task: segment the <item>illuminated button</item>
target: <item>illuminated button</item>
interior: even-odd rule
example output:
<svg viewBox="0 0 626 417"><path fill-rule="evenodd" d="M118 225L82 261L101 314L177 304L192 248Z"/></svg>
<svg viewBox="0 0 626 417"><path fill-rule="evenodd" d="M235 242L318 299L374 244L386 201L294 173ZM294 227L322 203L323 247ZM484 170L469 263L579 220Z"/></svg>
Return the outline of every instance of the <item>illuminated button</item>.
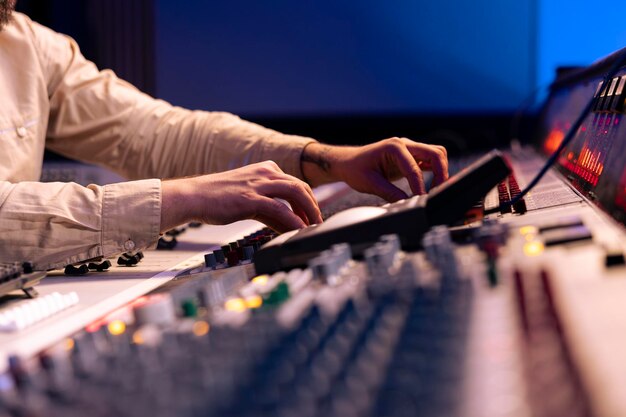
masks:
<svg viewBox="0 0 626 417"><path fill-rule="evenodd" d="M606 96L606 98L604 101L602 110L605 111L609 111L611 108L611 104L614 99L614 94L619 81L619 77L616 77L611 80Z"/></svg>
<svg viewBox="0 0 626 417"><path fill-rule="evenodd" d="M252 282L255 284L260 286L265 285L267 284L269 280L269 276L266 274L262 275L260 275L253 278L252 278L251 282Z"/></svg>
<svg viewBox="0 0 626 417"><path fill-rule="evenodd" d="M524 226L519 229L520 234L525 235L532 234L536 235L538 232L538 231L537 227L533 226Z"/></svg>
<svg viewBox="0 0 626 417"><path fill-rule="evenodd" d="M182 308L184 318L185 317L196 317L198 314L198 307L196 301L192 299L187 299L185 300L184 300L181 306Z"/></svg>
<svg viewBox="0 0 626 417"><path fill-rule="evenodd" d="M288 299L289 299L290 295L288 284L284 282L280 282L273 291L266 296L264 300L264 304L267 305L272 306L281 304Z"/></svg>
<svg viewBox="0 0 626 417"><path fill-rule="evenodd" d="M126 325L123 321L119 320L115 320L110 322L107 326L107 328L110 334L114 336L118 336L126 332Z"/></svg>
<svg viewBox="0 0 626 417"><path fill-rule="evenodd" d="M200 337L204 336L209 333L210 328L210 324L205 321L200 320L194 323L192 327L192 331L194 335Z"/></svg>
<svg viewBox="0 0 626 417"><path fill-rule="evenodd" d="M263 302L263 298L257 295L253 295L245 298L245 303L247 308L252 309L258 308L262 306Z"/></svg>
<svg viewBox="0 0 626 417"><path fill-rule="evenodd" d="M523 249L524 254L531 257L540 255L544 250L544 246L542 242L538 241L531 241L533 242L528 242L524 244Z"/></svg>
<svg viewBox="0 0 626 417"><path fill-rule="evenodd" d="M235 312L242 312L246 311L247 307L245 301L241 298L231 298L226 301L224 305L224 309L228 311Z"/></svg>
<svg viewBox="0 0 626 417"><path fill-rule="evenodd" d="M626 97L626 74L620 78L620 79L615 90L615 96L611 104L611 110L615 112L620 113L624 111L624 101Z"/></svg>

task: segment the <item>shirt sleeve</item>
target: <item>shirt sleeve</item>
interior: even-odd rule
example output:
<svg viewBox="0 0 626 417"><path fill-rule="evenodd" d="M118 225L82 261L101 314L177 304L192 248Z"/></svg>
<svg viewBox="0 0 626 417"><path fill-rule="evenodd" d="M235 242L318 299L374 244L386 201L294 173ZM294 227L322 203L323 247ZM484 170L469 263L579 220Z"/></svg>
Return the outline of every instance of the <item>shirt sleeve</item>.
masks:
<svg viewBox="0 0 626 417"><path fill-rule="evenodd" d="M154 245L159 235L161 212L161 187L159 179L153 179L101 186L92 185L84 187L74 183L47 183L29 182L11 183L0 180L0 227L2 231L0 261L27 260L33 262L36 269L52 269L98 257L109 257L126 251L137 250Z"/></svg>
<svg viewBox="0 0 626 417"><path fill-rule="evenodd" d="M131 85L119 79L110 70L98 71L95 65L82 56L76 43L71 39L31 22L48 87L51 109L47 138L47 147L65 156L108 167L127 178L166 178L218 172L265 160L273 160L287 173L302 178L300 155L305 145L314 141L310 138L283 134L243 120L231 114L222 112L192 111L173 106L164 101L155 99L141 92Z"/></svg>

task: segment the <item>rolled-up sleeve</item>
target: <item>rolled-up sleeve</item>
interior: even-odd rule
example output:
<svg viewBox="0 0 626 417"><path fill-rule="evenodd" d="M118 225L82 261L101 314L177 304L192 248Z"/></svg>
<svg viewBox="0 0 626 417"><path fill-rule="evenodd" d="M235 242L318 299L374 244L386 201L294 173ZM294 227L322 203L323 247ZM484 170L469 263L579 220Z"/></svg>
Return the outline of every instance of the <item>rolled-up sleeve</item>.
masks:
<svg viewBox="0 0 626 417"><path fill-rule="evenodd" d="M161 215L160 180L152 179L100 186L94 185L84 187L74 183L0 182L0 228L3 242L0 257L1 261L30 260L37 269L52 269L98 257L108 257L123 252L145 248L154 244L159 235Z"/></svg>

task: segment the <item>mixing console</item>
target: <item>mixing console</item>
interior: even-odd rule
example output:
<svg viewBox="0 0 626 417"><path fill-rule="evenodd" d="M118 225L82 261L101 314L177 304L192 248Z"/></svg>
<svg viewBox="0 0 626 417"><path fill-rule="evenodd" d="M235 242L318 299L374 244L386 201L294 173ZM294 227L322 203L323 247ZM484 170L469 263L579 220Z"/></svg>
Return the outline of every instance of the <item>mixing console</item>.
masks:
<svg viewBox="0 0 626 417"><path fill-rule="evenodd" d="M0 299L0 417L98 416L458 416L477 417L626 416L626 315L623 308L626 295L626 237L623 226L626 216L625 140L621 121L626 93L626 71L603 82L602 73L623 51L589 68L555 82L540 123L539 151L549 152L557 148L580 111L590 99L594 105L553 169L517 204L503 204L514 200L542 167L546 158L530 147L512 149L504 153L508 163L475 177L468 186L457 179L450 181L452 193L442 200L441 187L430 194L389 205L336 184L315 190L328 222L300 233L307 257L288 263L288 239L250 220L225 226L179 228L165 235L157 250L127 253L118 258L68 266L65 271L51 271L38 287L41 296L33 300L13 293ZM0 291L32 287L45 275L14 264L0 266ZM314 242L312 230L333 231L350 224L345 240L333 232ZM467 190L480 183L477 196ZM389 223L371 221L389 215Z"/></svg>

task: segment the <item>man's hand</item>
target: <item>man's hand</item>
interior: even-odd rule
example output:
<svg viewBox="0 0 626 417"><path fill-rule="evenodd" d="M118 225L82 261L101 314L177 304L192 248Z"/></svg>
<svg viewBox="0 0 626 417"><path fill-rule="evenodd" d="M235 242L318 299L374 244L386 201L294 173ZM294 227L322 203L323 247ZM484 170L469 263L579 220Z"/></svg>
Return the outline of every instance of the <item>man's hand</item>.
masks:
<svg viewBox="0 0 626 417"><path fill-rule="evenodd" d="M306 146L302 155L302 165L303 175L312 186L334 181L343 181L358 191L377 195L390 202L396 201L407 197L406 193L390 182L403 177L407 179L413 194L422 194L426 192L422 171L431 170L434 174L433 184L437 185L448 179L448 170L447 151L441 146L418 143L405 138L391 138L361 147L348 147L332 146L315 143Z"/></svg>
<svg viewBox="0 0 626 417"><path fill-rule="evenodd" d="M162 181L162 206L161 233L178 225L191 221L199 221L211 224L225 224L244 219L256 219L281 232L301 228L307 225L322 222L321 214L311 189L308 184L292 176L285 174L273 161L266 161L241 168L216 174ZM293 211L286 206L274 198L279 198L289 202Z"/></svg>

